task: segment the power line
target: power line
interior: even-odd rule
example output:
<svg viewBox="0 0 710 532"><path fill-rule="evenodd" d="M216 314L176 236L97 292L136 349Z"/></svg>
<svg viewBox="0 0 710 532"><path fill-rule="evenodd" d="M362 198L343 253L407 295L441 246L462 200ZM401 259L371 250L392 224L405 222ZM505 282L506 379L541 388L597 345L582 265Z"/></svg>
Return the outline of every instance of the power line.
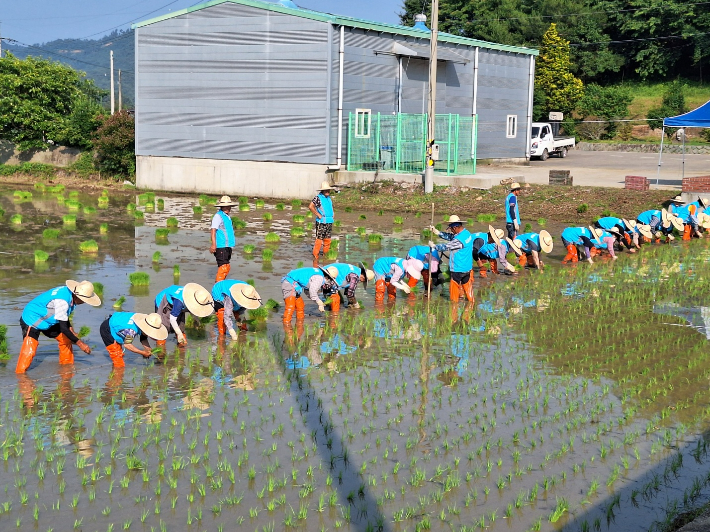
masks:
<svg viewBox="0 0 710 532"><path fill-rule="evenodd" d="M685 39L696 36L709 35L710 32L699 32L685 35L677 35L653 37L633 39L603 41L579 43L571 43L570 46L580 47L582 46L602 44L625 44L639 42L678 39Z"/></svg>
<svg viewBox="0 0 710 532"><path fill-rule="evenodd" d="M144 18L165 8L178 2L180 0L174 0L150 12L140 16L118 25L108 29L100 31L84 37L79 38L81 39L87 39L119 28L126 25Z"/></svg>

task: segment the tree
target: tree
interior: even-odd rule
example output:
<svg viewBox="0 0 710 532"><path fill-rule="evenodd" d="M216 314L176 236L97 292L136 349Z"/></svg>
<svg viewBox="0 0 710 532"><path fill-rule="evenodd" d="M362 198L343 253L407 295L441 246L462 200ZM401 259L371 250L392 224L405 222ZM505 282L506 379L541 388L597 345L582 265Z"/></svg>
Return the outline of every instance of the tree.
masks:
<svg viewBox="0 0 710 532"><path fill-rule="evenodd" d="M117 175L133 176L135 172L135 122L133 116L123 109L111 116L100 116L99 120L101 124L94 136L93 146L96 151L96 159L95 166L102 172Z"/></svg>
<svg viewBox="0 0 710 532"><path fill-rule="evenodd" d="M618 125L613 120L623 119L627 117L629 112L629 106L633 98L630 92L626 87L620 86L615 86L603 87L597 84L593 83L586 86L584 95L579 102L576 111L584 119L601 119L609 121L605 126L605 136L609 138L614 137Z"/></svg>
<svg viewBox="0 0 710 532"><path fill-rule="evenodd" d="M686 106L684 97L685 85L676 80L667 85L662 98L662 102L660 107L650 109L646 115L649 119L648 124L652 130L658 129L662 129L664 118L676 116L684 113L688 111ZM677 130L677 128L666 128L666 133L670 139Z"/></svg>
<svg viewBox="0 0 710 532"><path fill-rule="evenodd" d="M536 65L535 92L540 92L544 94L544 107L535 113L544 115L551 111L571 112L584 94L584 89L582 81L574 76L571 71L570 51L569 42L559 36L556 28L556 24L552 23L543 37L541 50Z"/></svg>

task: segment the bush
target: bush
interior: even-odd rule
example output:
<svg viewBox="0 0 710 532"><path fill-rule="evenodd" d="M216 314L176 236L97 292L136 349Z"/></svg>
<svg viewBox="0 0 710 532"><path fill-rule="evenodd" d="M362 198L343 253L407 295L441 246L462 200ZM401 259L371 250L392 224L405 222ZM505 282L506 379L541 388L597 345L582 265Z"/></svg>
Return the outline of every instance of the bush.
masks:
<svg viewBox="0 0 710 532"><path fill-rule="evenodd" d="M42 250L35 250L34 252L34 256L35 262L45 262L49 259L49 254L46 252Z"/></svg>
<svg viewBox="0 0 710 532"><path fill-rule="evenodd" d="M89 240L79 243L79 250L83 253L98 253L98 245L96 241L92 239L93 240Z"/></svg>
<svg viewBox="0 0 710 532"><path fill-rule="evenodd" d="M135 122L133 116L123 109L113 115L99 117L100 126L94 135L92 144L96 152L95 166L102 172L114 175L135 176Z"/></svg>
<svg viewBox="0 0 710 532"><path fill-rule="evenodd" d="M586 213L588 210L588 204L584 203L581 203L577 208L577 212L580 214Z"/></svg>
<svg viewBox="0 0 710 532"><path fill-rule="evenodd" d="M129 275L129 281L132 286L148 286L150 282L150 277L147 273L141 272L135 272L130 274Z"/></svg>
<svg viewBox="0 0 710 532"><path fill-rule="evenodd" d="M577 135L583 140L599 140L606 136L608 125L606 122L583 122L577 125ZM591 119L597 119L597 117L588 117Z"/></svg>
<svg viewBox="0 0 710 532"><path fill-rule="evenodd" d="M60 236L60 231L56 229L45 229L42 234L43 239L56 239Z"/></svg>
<svg viewBox="0 0 710 532"><path fill-rule="evenodd" d="M629 122L625 122L617 127L616 133L616 137L620 140L626 142L632 140L633 136L633 125ZM703 130L704 133L709 130Z"/></svg>
<svg viewBox="0 0 710 532"><path fill-rule="evenodd" d="M81 177L88 177L97 173L97 169L94 165L94 156L93 151L87 151L80 154L77 160L68 167L67 170L76 174Z"/></svg>
<svg viewBox="0 0 710 532"><path fill-rule="evenodd" d="M616 132L616 123L610 120L623 119L629 115L629 105L633 99L630 91L627 87L615 85L601 87L603 86L593 83L586 86L584 95L578 104L577 109L578 113L585 119L593 117L600 119L610 121L604 124L597 124L603 126L604 132L603 134L604 138L613 138Z"/></svg>
<svg viewBox="0 0 710 532"><path fill-rule="evenodd" d="M169 217L166 221L166 226L172 228L176 228L179 226L179 222L177 218L173 217Z"/></svg>

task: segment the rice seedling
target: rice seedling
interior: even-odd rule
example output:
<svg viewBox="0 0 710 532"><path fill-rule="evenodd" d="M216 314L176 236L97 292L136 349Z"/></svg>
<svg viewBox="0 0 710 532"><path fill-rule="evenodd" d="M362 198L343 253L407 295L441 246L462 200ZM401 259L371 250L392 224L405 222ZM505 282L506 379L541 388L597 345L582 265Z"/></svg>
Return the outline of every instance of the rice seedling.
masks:
<svg viewBox="0 0 710 532"><path fill-rule="evenodd" d="M495 214L487 214L481 213L476 216L476 220L480 223L488 223L488 224L492 223L496 221L497 217Z"/></svg>
<svg viewBox="0 0 710 532"><path fill-rule="evenodd" d="M97 209L95 207L89 206L84 206L83 209L83 213L86 214L95 214Z"/></svg>
<svg viewBox="0 0 710 532"><path fill-rule="evenodd" d="M108 223L101 223L99 229L99 233L103 235L107 234L108 232Z"/></svg>
<svg viewBox="0 0 710 532"><path fill-rule="evenodd" d="M116 310L121 310L122 306L126 299L124 296L121 296L114 302L113 307Z"/></svg>
<svg viewBox="0 0 710 532"><path fill-rule="evenodd" d="M20 214L15 214L11 216L10 221L13 224L18 225L22 224L22 215Z"/></svg>
<svg viewBox="0 0 710 532"><path fill-rule="evenodd" d="M51 240L56 239L60 236L60 231L56 229L48 229L50 228L43 230L42 235L43 239Z"/></svg>
<svg viewBox="0 0 710 532"><path fill-rule="evenodd" d="M304 223L306 219L304 215L298 215L298 214L293 216L293 222L296 223Z"/></svg>
<svg viewBox="0 0 710 532"><path fill-rule="evenodd" d="M100 296L103 296L104 290L104 286L102 283L98 282L94 282L93 284L95 293Z"/></svg>
<svg viewBox="0 0 710 532"><path fill-rule="evenodd" d="M217 198L211 197L207 195L203 194L201 194L198 199L199 205L213 205L217 203Z"/></svg>
<svg viewBox="0 0 710 532"><path fill-rule="evenodd" d="M243 250L245 254L253 254L254 250L255 250L255 246L251 244L246 244L245 246L244 244Z"/></svg>
<svg viewBox="0 0 710 532"><path fill-rule="evenodd" d="M144 204L144 211L148 213L149 212L155 212L155 203L151 201Z"/></svg>
<svg viewBox="0 0 710 532"><path fill-rule="evenodd" d="M46 252L42 250L35 250L34 252L34 256L35 262L45 262L49 259L49 254Z"/></svg>
<svg viewBox="0 0 710 532"><path fill-rule="evenodd" d="M545 218L539 218L537 221L538 225L542 227L545 227L547 223L547 219Z"/></svg>
<svg viewBox="0 0 710 532"><path fill-rule="evenodd" d="M262 307L255 309L249 310L248 314L250 320L266 320L268 317L269 309Z"/></svg>
<svg viewBox="0 0 710 532"><path fill-rule="evenodd" d="M338 249L336 248L332 248L327 252L324 255L327 260L334 260L337 258L338 254Z"/></svg>
<svg viewBox="0 0 710 532"><path fill-rule="evenodd" d="M193 215L202 215L203 213L203 207L200 205L196 205L192 206Z"/></svg>
<svg viewBox="0 0 710 532"><path fill-rule="evenodd" d="M76 215L71 215L67 214L69 215L64 215L62 218L64 226L65 225L75 225L76 223Z"/></svg>
<svg viewBox="0 0 710 532"><path fill-rule="evenodd" d="M162 199L158 199L156 202L157 209L161 211L164 210L165 206L165 204L164 199L160 198Z"/></svg>
<svg viewBox="0 0 710 532"><path fill-rule="evenodd" d="M285 208L285 204L283 203L277 203L275 206L276 210L278 210L283 211Z"/></svg>
<svg viewBox="0 0 710 532"><path fill-rule="evenodd" d="M166 242L170 233L170 229L166 228L156 228L155 233L155 240L159 242Z"/></svg>
<svg viewBox="0 0 710 532"><path fill-rule="evenodd" d="M404 222L404 218L401 216L394 216L393 223L397 225L402 225Z"/></svg>
<svg viewBox="0 0 710 532"><path fill-rule="evenodd" d="M352 207L345 207L344 211L347 213L351 213L352 211Z"/></svg>
<svg viewBox="0 0 710 532"><path fill-rule="evenodd" d="M33 195L32 192L28 191L23 191L17 190L13 192L13 197L15 200L24 201L32 199Z"/></svg>
<svg viewBox="0 0 710 532"><path fill-rule="evenodd" d="M44 193L46 190L46 185L43 183L39 183L39 182L34 184L34 189L41 193Z"/></svg>
<svg viewBox="0 0 710 532"><path fill-rule="evenodd" d="M65 205L68 209L70 211L77 211L81 210L82 206L82 205L79 201L70 199L65 201Z"/></svg>
<svg viewBox="0 0 710 532"><path fill-rule="evenodd" d="M134 203L128 203L126 207L126 209L128 212L132 212L136 210L136 204Z"/></svg>
<svg viewBox="0 0 710 532"><path fill-rule="evenodd" d="M262 260L265 262L271 262L273 258L273 250L269 249L264 249L262 252Z"/></svg>
<svg viewBox="0 0 710 532"><path fill-rule="evenodd" d="M61 193L65 190L65 186L61 184L57 184L59 185L54 185L50 187L47 189L49 193L56 194Z"/></svg>
<svg viewBox="0 0 710 532"><path fill-rule="evenodd" d="M7 325L0 325L0 361L5 361L9 360L10 356L8 352L7 339ZM3 507L4 513L8 513L9 507Z"/></svg>
<svg viewBox="0 0 710 532"><path fill-rule="evenodd" d="M368 235L368 242L371 244L380 244L382 241L382 235L374 233Z"/></svg>
<svg viewBox="0 0 710 532"><path fill-rule="evenodd" d="M135 272L130 274L129 275L129 281L132 286L148 286L150 283L150 277L148 273L142 272Z"/></svg>
<svg viewBox="0 0 710 532"><path fill-rule="evenodd" d="M240 219L236 217L232 217L231 219L232 219L233 226L235 230L243 229L247 227L247 223L243 220Z"/></svg>
<svg viewBox="0 0 710 532"><path fill-rule="evenodd" d="M262 219L267 222L268 222L272 221L273 217L272 213L267 213L269 212L262 214Z"/></svg>
<svg viewBox="0 0 710 532"><path fill-rule="evenodd" d="M0 209L0 217L4 217L5 213L5 210L1 208Z"/></svg>
<svg viewBox="0 0 710 532"><path fill-rule="evenodd" d="M162 253L159 251L155 251L152 257L152 263L157 264L155 263L159 263L162 257Z"/></svg>
<svg viewBox="0 0 710 532"><path fill-rule="evenodd" d="M265 235L265 241L268 243L275 243L280 242L280 237L277 233L273 232L270 232Z"/></svg>
<svg viewBox="0 0 710 532"><path fill-rule="evenodd" d="M180 275L180 266L176 264L176 265L173 266L173 275L174 279L179 279Z"/></svg>
<svg viewBox="0 0 710 532"><path fill-rule="evenodd" d="M360 220L366 220L367 218L365 214L360 214L359 217Z"/></svg>
<svg viewBox="0 0 710 532"><path fill-rule="evenodd" d="M291 228L290 233L291 237L297 238L305 236L305 232L303 228L301 227L295 227Z"/></svg>
<svg viewBox="0 0 710 532"><path fill-rule="evenodd" d="M256 208L264 208L265 204L264 200L262 199L256 199L255 204Z"/></svg>
<svg viewBox="0 0 710 532"><path fill-rule="evenodd" d="M88 337L91 331L90 327L86 326L82 326L78 332L77 335L79 338L83 338Z"/></svg>
<svg viewBox="0 0 710 532"><path fill-rule="evenodd" d="M166 221L166 226L170 228L176 228L179 226L179 222L177 218L173 217L169 217Z"/></svg>
<svg viewBox="0 0 710 532"><path fill-rule="evenodd" d="M143 221L145 217L144 212L137 210L135 211L134 212L134 219L137 221Z"/></svg>
<svg viewBox="0 0 710 532"><path fill-rule="evenodd" d="M91 254L98 253L98 243L94 240L88 240L80 243L79 246L79 250L83 253L87 253Z"/></svg>
<svg viewBox="0 0 710 532"><path fill-rule="evenodd" d="M248 203L244 203L239 205L239 211L242 212L246 212L250 211L250 207Z"/></svg>

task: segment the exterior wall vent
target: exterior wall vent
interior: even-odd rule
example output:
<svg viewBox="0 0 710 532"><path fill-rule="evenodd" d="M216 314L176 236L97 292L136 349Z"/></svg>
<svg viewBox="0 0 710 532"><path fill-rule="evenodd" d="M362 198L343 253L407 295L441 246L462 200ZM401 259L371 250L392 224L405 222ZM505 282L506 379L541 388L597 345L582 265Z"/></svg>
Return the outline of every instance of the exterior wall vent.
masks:
<svg viewBox="0 0 710 532"><path fill-rule="evenodd" d="M431 30L426 26L426 22L427 18L426 15L422 14L417 14L414 19L415 21L414 28L417 29L429 32Z"/></svg>

